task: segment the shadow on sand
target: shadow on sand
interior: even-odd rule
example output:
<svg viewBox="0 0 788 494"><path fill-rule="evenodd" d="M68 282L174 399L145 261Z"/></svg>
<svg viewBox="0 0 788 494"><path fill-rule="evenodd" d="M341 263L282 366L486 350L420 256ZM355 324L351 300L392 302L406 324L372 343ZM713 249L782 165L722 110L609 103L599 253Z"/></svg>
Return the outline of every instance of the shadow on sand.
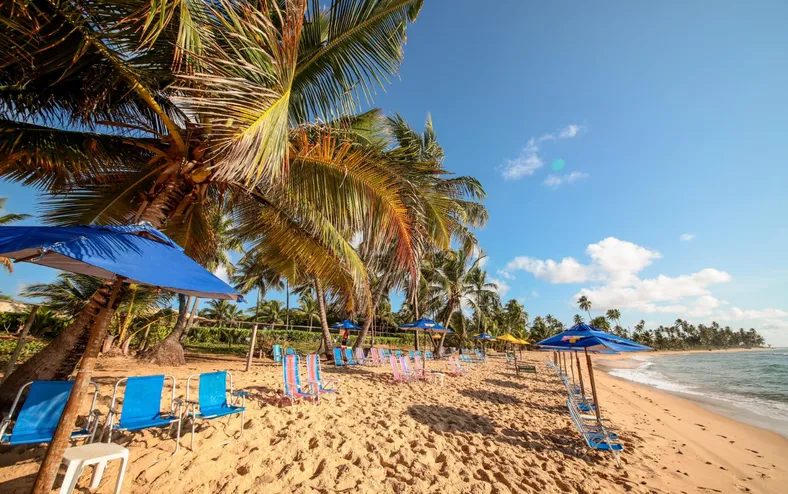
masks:
<svg viewBox="0 0 788 494"><path fill-rule="evenodd" d="M433 405L412 405L405 412L418 422L427 425L437 432L462 432L477 433L486 435L495 434L495 424L488 418L484 416L471 413L465 410L458 408Z"/></svg>
<svg viewBox="0 0 788 494"><path fill-rule="evenodd" d="M510 395L494 391L490 391L471 389L465 389L458 391L461 395L479 400L502 405L511 405L522 404L521 400Z"/></svg>

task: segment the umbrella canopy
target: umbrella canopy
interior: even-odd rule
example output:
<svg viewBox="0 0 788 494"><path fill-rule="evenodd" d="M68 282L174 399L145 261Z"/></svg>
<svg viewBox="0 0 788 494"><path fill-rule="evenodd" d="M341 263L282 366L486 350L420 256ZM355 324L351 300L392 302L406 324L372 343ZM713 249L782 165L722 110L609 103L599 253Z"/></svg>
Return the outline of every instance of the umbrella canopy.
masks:
<svg viewBox="0 0 788 494"><path fill-rule="evenodd" d="M516 343L523 345L531 344L530 343L530 342L524 339L515 338L517 339Z"/></svg>
<svg viewBox="0 0 788 494"><path fill-rule="evenodd" d="M124 282L159 287L178 293L201 298L243 300L240 293L184 254L183 249L165 235L147 224L123 226L28 227L20 226L0 227L0 256L11 258L18 262L26 262L105 279L112 279L118 276L124 278Z"/></svg>
<svg viewBox="0 0 788 494"><path fill-rule="evenodd" d="M402 329L419 330L423 330L428 332L441 333L454 333L451 329L446 328L433 320L428 318L422 318L420 319L403 325L398 328Z"/></svg>
<svg viewBox="0 0 788 494"><path fill-rule="evenodd" d="M487 333L482 333L477 335L473 336L473 339L483 340L487 341L491 340L495 340L495 337Z"/></svg>
<svg viewBox="0 0 788 494"><path fill-rule="evenodd" d="M520 340L519 340L515 337L512 335L507 333L505 335L497 337L497 340L509 342L514 343L519 343Z"/></svg>
<svg viewBox="0 0 788 494"><path fill-rule="evenodd" d="M336 323L331 326L331 328L336 329L358 330L362 329L360 327L356 325L352 322L346 319L346 320L341 321Z"/></svg>
<svg viewBox="0 0 788 494"><path fill-rule="evenodd" d="M586 324L578 324L570 329L551 337L545 339L537 343L538 346L551 350L574 350L583 349L590 352L609 353L647 351L653 349L639 343L604 332Z"/></svg>

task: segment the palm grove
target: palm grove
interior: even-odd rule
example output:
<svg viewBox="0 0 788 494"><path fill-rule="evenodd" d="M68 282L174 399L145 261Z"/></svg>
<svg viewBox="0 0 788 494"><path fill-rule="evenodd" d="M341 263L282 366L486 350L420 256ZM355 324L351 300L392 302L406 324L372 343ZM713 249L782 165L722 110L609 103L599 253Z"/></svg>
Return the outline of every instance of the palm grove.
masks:
<svg viewBox="0 0 788 494"><path fill-rule="evenodd" d="M37 189L41 194L41 221L51 225L151 223L179 243L189 255L210 270L224 268L241 291L258 291L253 318L278 308L262 304L265 291L285 289L301 299L299 308L323 335L323 349L330 357L332 344L328 326L329 311L358 317L363 326L356 344L362 344L393 289L406 294L402 317L432 316L456 329L461 339L477 330L512 330L524 336L529 319L516 300L502 305L473 253L479 251L473 230L487 222L483 188L475 178L452 175L444 166L444 157L430 119L420 132L398 115L387 116L378 109L361 112L360 106L399 72L408 25L419 16L421 0L334 0L326 7L316 0L258 0L178 1L12 0L1 5L3 53L0 58L0 177ZM62 274L53 284L30 286L27 293L50 301L67 300L57 310L71 318L53 341L2 382L0 400L6 400L22 383L35 379L62 379L70 374L86 343L88 330L109 298L110 283ZM111 344L126 353L133 342L142 357L172 364L184 363L181 342L189 333L199 301L126 285L116 301ZM561 324L549 316L535 321L530 331L556 331ZM218 319L238 319L237 307L212 305ZM154 346L148 343L151 328L168 327L168 334ZM236 267L229 262L230 250L243 254Z"/></svg>

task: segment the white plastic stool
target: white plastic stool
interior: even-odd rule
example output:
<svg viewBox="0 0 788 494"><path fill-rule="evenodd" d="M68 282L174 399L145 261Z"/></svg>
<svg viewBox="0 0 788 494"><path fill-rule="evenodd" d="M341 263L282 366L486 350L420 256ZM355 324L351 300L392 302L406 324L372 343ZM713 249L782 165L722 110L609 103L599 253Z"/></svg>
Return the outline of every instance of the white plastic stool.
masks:
<svg viewBox="0 0 788 494"><path fill-rule="evenodd" d="M442 387L444 386L444 382L445 374L443 373L431 371L430 373L433 378L433 380L436 380L440 382L440 386Z"/></svg>
<svg viewBox="0 0 788 494"><path fill-rule="evenodd" d="M68 448L63 454L63 462L68 467L59 494L70 494L74 489L84 467L96 464L90 488L95 489L99 486L102 476L108 462L114 460L121 459L122 462L114 494L120 494L129 454L128 449L112 443L94 443Z"/></svg>

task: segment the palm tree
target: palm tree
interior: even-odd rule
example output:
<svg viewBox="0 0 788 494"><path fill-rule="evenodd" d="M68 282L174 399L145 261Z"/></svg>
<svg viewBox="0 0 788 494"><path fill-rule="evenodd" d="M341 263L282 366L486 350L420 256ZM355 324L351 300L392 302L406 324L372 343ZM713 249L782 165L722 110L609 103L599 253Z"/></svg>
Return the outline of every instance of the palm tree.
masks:
<svg viewBox="0 0 788 494"><path fill-rule="evenodd" d="M585 321L584 320L583 317L579 314L575 314L573 318L573 321L574 325L581 324Z"/></svg>
<svg viewBox="0 0 788 494"><path fill-rule="evenodd" d="M510 299L505 306L503 314L504 316L504 323L507 329L522 335L524 336L527 330L529 319L529 314L525 311L523 306L516 300Z"/></svg>
<svg viewBox="0 0 788 494"><path fill-rule="evenodd" d="M282 279L278 273L270 267L262 264L254 256L243 256L237 267L237 272L232 274L230 280L236 289L245 294L254 289L257 289L257 301L254 310L254 314L255 320L259 319L259 310L262 300L270 290L282 290L284 286Z"/></svg>
<svg viewBox="0 0 788 494"><path fill-rule="evenodd" d="M497 286L493 283L487 283L478 265L482 257L478 258L472 261L466 251L461 250L445 253L438 253L428 281L430 300L428 304L438 306L438 317L447 327L453 314L464 307L477 311L481 311L486 303L497 298ZM442 348L444 337L438 343L438 351Z"/></svg>
<svg viewBox="0 0 788 494"><path fill-rule="evenodd" d="M200 311L200 316L214 321L214 327L221 327L231 320L232 316L234 313L233 308L236 305L226 300L212 300L207 303L206 307Z"/></svg>
<svg viewBox="0 0 788 494"><path fill-rule="evenodd" d="M0 225L7 225L14 222L21 221L31 216L30 215L24 214L16 214L11 213L7 214L0 214ZM13 272L13 265L10 259L4 257L0 257L0 263L9 273ZM8 198L4 197L0 197L0 213L3 210Z"/></svg>
<svg viewBox="0 0 788 494"><path fill-rule="evenodd" d="M311 293L304 293L299 298L299 305L298 312L308 320L309 332L311 332L314 319L319 318L317 301Z"/></svg>
<svg viewBox="0 0 788 494"><path fill-rule="evenodd" d="M584 295L578 299L578 305L581 310L585 310L588 314L589 318L589 320L591 319L590 310L592 306L592 304L590 300Z"/></svg>
<svg viewBox="0 0 788 494"><path fill-rule="evenodd" d="M277 300L263 300L259 307L259 313L261 321L268 324L282 324L284 321L284 314L282 302Z"/></svg>
<svg viewBox="0 0 788 494"><path fill-rule="evenodd" d="M252 248L303 264L309 273L350 296L366 290L364 266L347 243L345 233L363 224L373 225L401 246L399 262L415 266L411 223L402 205L402 181L377 143L363 142L354 115L359 96L372 94L374 86L399 70L407 23L416 19L422 0L334 0L327 9L301 0L274 2L259 10L257 1L160 3L153 7L145 0L100 5L82 0L52 5L42 0L0 6L4 41L15 48L0 54L0 81L9 91L0 92L7 119L0 121L0 177L39 187L52 196L44 202L47 222L62 224L147 222L162 229L200 263L208 262L215 251L209 218L225 202L232 205L233 214L250 237L259 239ZM42 362L64 359L106 301L111 287L105 283L80 315L53 343L16 371L24 381L53 378ZM0 390L0 400L12 396L19 381L7 379Z"/></svg>
<svg viewBox="0 0 788 494"><path fill-rule="evenodd" d="M619 310L617 309L610 309L606 311L606 317L611 323L614 322L616 323L616 326L620 327L620 320L621 314Z"/></svg>

